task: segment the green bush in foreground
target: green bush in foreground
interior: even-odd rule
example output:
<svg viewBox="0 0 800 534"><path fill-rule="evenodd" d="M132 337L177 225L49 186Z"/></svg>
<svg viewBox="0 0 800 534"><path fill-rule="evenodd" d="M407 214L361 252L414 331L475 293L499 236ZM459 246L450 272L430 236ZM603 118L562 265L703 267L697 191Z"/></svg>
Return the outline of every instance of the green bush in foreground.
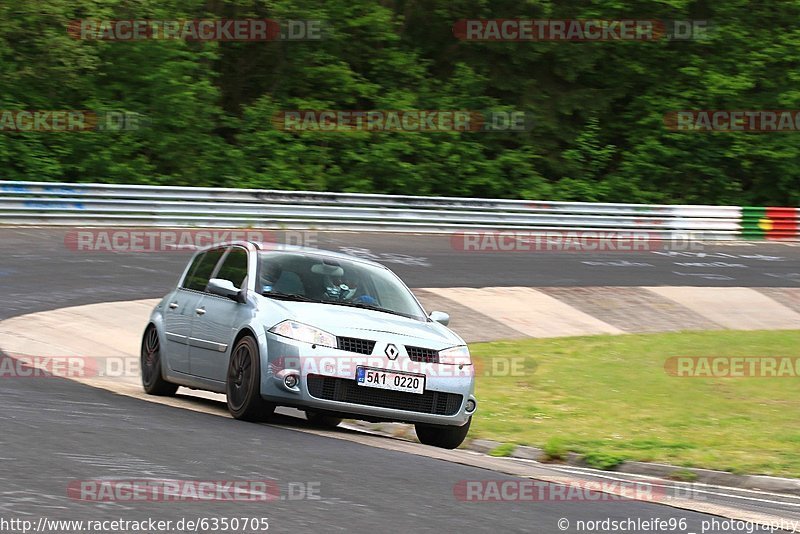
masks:
<svg viewBox="0 0 800 534"><path fill-rule="evenodd" d="M553 461L558 461L565 460L567 455L564 440L556 437L552 437L544 444L543 449L547 459Z"/></svg>
<svg viewBox="0 0 800 534"><path fill-rule="evenodd" d="M587 466L598 469L607 470L612 469L620 464L625 460L625 456L601 452L592 452L583 456L583 460Z"/></svg>
<svg viewBox="0 0 800 534"><path fill-rule="evenodd" d="M505 443L498 446L489 452L489 455L495 457L510 457L516 448L516 445L512 443Z"/></svg>

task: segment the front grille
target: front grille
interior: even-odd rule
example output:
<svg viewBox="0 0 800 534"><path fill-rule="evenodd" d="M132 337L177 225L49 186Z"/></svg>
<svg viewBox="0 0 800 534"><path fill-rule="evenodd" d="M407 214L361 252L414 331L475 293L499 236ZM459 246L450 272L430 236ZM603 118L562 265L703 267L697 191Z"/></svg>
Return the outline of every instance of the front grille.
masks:
<svg viewBox="0 0 800 534"><path fill-rule="evenodd" d="M363 386L358 386L355 380L319 375L309 375L307 379L309 394L314 397L321 399L406 411L438 415L455 415L461 407L463 396L458 394L433 391L426 391L422 394L385 390Z"/></svg>
<svg viewBox="0 0 800 534"><path fill-rule="evenodd" d="M439 363L439 356L438 351L432 349L419 347L405 346L407 352L410 359L415 362L430 363Z"/></svg>
<svg viewBox="0 0 800 534"><path fill-rule="evenodd" d="M337 337L337 348L341 350L362 354L370 355L372 352L376 343L375 341L356 338L344 337Z"/></svg>

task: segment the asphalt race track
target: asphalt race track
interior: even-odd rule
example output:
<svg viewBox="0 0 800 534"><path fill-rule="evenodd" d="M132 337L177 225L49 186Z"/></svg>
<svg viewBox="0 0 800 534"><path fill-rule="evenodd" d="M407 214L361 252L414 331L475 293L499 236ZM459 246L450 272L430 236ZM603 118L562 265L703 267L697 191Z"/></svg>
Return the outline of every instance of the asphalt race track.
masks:
<svg viewBox="0 0 800 534"><path fill-rule="evenodd" d="M13 380L3 385L0 406L2 424L3 488L0 511L5 516L57 519L141 519L151 517L160 520L207 517L268 517L271 532L442 532L475 531L557 532L557 520L642 517L686 518L695 529L704 515L641 502L581 503L511 503L461 502L453 497L453 487L461 480L505 479L509 477L478 469L270 426L241 423L235 420L177 409L118 396L65 380ZM103 478L136 479L149 478L164 479L231 480L275 480L284 498L268 502L171 502L97 503L80 501L67 496L66 488L71 481ZM289 499L288 485L312 488L315 499Z"/></svg>
<svg viewBox="0 0 800 534"><path fill-rule="evenodd" d="M254 424L129 398L62 379L2 380L0 391L0 517L94 520L170 520L229 517L268 518L270 531L287 532L576 532L577 520L686 519L688 528L674 532L700 532L701 521L711 521L713 516L641 501L582 502L462 502L453 495L459 481L510 479L492 471L298 431L290 425ZM702 260L650 252L589 254L567 253L469 253L454 251L447 237L418 235L348 234L319 234L318 247L332 249L355 248L388 264L413 287L656 285L795 286L800 283L800 248L776 244L753 246L706 246ZM3 297L0 318L80 304L161 296L176 280L190 252L148 253L77 252L64 245L65 230L0 229L0 281ZM69 484L89 479L273 480L283 497L270 502L88 502L67 494ZM304 488L305 498L291 499L292 489ZM565 531L557 526L560 518L567 518L571 524ZM650 265L593 265L585 261ZM723 527L705 532L732 532ZM675 262L710 264L685 266ZM717 262L744 266L709 265Z"/></svg>
<svg viewBox="0 0 800 534"><path fill-rule="evenodd" d="M660 250L583 253L546 251L468 252L455 248L449 237L436 235L395 235L375 233L312 233L313 244L321 248L354 253L382 262L397 272L410 287L478 287L501 286L556 287L587 286L631 286L800 287L800 248L799 244L703 244L699 250ZM65 245L66 229L0 228L0 282L4 303L0 310L0 319L31 312L91 303L161 297L175 284L190 253L183 250L141 253L74 250ZM276 242L284 242L283 234L276 233Z"/></svg>

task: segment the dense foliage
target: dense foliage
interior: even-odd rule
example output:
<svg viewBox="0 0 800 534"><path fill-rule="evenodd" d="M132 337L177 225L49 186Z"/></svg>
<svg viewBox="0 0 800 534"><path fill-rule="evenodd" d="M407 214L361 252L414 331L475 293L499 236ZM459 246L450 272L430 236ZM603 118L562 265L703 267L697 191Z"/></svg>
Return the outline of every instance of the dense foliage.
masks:
<svg viewBox="0 0 800 534"><path fill-rule="evenodd" d="M234 0L4 0L0 5L0 109L64 109L122 110L146 115L148 126L135 131L67 133L0 133L2 179L250 187L567 200L684 203L799 205L800 201L800 133L691 133L666 130L663 113L683 109L800 109L800 1L769 2L690 0L380 0ZM688 42L468 42L455 39L452 28L457 19L472 18L588 18L709 19L714 29L707 40ZM534 129L523 133L284 132L269 122L275 111L287 109L369 109L523 110L534 116ZM65 30L72 19L211 18L325 19L324 40L300 42L195 42L156 40L121 42L75 40Z"/></svg>

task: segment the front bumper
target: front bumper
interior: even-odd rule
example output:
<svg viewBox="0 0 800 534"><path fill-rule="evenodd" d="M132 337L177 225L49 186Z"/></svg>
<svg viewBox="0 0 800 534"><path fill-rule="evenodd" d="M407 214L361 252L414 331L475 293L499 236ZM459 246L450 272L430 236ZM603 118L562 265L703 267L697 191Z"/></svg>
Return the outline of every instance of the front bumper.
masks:
<svg viewBox="0 0 800 534"><path fill-rule="evenodd" d="M458 426L465 424L474 413L477 402L474 396L474 367L411 362L403 348L402 339L377 342L372 355L363 355L297 341L267 332L263 340L261 374L261 394L265 400L277 404L334 413L348 418ZM424 394L392 391L357 385L355 378L358 365L425 376ZM388 342L402 348L394 361L383 355L383 348ZM286 375L294 375L298 378L296 386L289 388L285 382ZM467 412L468 401L473 410Z"/></svg>

